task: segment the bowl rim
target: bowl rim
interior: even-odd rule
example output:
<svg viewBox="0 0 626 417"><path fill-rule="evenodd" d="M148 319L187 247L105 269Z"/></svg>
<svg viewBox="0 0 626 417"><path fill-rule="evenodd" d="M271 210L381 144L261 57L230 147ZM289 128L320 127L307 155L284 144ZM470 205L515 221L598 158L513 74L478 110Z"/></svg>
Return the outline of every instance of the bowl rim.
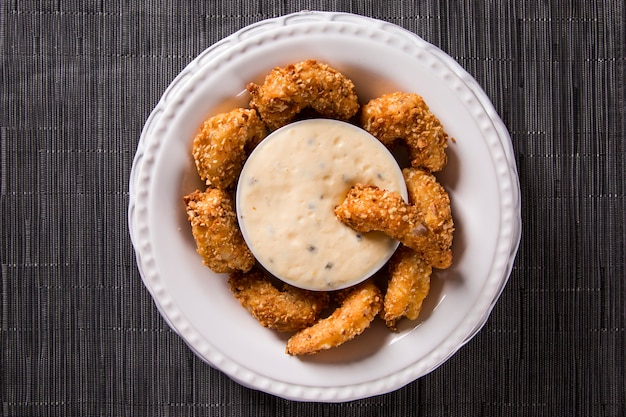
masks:
<svg viewBox="0 0 626 417"><path fill-rule="evenodd" d="M398 191L404 200L408 202L408 192L401 168L393 154L377 139L364 129L354 124L342 120L322 118L314 118L292 122L273 131L253 150L246 160L237 183L235 205L240 231L249 248L262 267L278 279L293 286L307 290L318 291L322 290L331 291L344 289L358 284L370 278L385 266L400 245L399 241L390 239L391 247L385 252L380 252L378 261L361 275L354 279L332 287L325 288L311 284L311 285L277 274L274 269L259 257L248 233L245 220L242 215L242 204L241 192L243 188L241 185L251 160L258 158L261 153L267 152L266 147L271 146L273 141L280 140L284 141L286 137L284 133L289 130L313 123L322 122L322 123L339 125L356 133L355 137L362 141L368 141L383 154L394 160L394 175L399 187Z"/></svg>

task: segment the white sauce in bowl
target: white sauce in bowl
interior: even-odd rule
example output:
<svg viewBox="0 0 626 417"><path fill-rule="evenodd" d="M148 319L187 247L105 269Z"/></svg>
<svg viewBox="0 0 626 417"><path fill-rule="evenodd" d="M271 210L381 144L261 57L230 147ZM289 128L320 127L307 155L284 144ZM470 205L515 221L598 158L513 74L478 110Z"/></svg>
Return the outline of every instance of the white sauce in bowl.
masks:
<svg viewBox="0 0 626 417"><path fill-rule="evenodd" d="M257 146L244 165L238 184L236 202L239 223L246 242L261 265L278 278L292 285L313 290L332 290L348 287L364 280L372 275L386 263L398 246L398 242L379 232L359 234L336 219L333 208L342 202L350 188L357 183L373 184L385 189L399 192L407 201L407 193L401 170L393 156L378 140L362 129L348 123L325 119L314 119L293 123L275 131Z"/></svg>

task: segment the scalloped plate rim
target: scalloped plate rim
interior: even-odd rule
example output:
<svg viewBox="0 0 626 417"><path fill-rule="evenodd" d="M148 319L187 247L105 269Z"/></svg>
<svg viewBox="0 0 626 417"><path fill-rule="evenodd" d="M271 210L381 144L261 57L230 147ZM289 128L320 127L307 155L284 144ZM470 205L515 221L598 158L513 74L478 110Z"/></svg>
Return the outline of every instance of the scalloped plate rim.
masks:
<svg viewBox="0 0 626 417"><path fill-rule="evenodd" d="M345 401L388 392L410 383L415 378L410 369L406 371L400 381L387 377L361 384L335 387L311 387L307 386L293 387L281 386L282 381L272 381L271 377L261 376L270 381L259 381L258 376L243 372L232 372L222 369L222 359L215 357L218 367L224 371L233 379L244 385L291 399L309 401ZM460 66L442 51L412 33L397 27L411 37L411 40L426 47L440 59L446 60L449 67L457 76L462 77L465 84L474 94L491 119L492 124L502 142L503 151L508 162L511 188L518 193L512 196L514 222L517 228L512 233L509 251L510 255L507 263L504 267L504 275L500 282L500 287L487 312L482 318L486 320L508 278L519 242L519 230L521 223L519 215L519 187L516 170L512 157L512 146L505 128L483 91ZM136 182L143 176L143 159L150 144L148 133L153 129L158 129L159 117L167 103L167 99L181 84L171 83L145 125L131 171L132 175L131 196L129 206L129 228L136 251L138 266L145 262L136 234L136 211L137 202L135 198L138 192ZM390 23L347 13L301 12L259 22L244 28L214 45L226 43L235 39L247 30L261 24L285 22L292 17L313 17L307 23L315 22L316 17L325 22L332 22L332 16L350 17L357 20L362 20L364 25L378 22L379 27L396 26ZM182 319L175 314L172 322L168 316L175 310L168 301L164 307L157 298L164 295L159 293L160 288L153 288L150 279L146 279L147 272L140 267L140 272L145 284L155 299L155 303L173 329L185 338L187 329L179 330ZM453 354L483 326L485 320L479 320L477 327L470 331L464 341L446 355L443 359L424 367L418 377L431 371ZM200 59L206 59L212 47L209 47L185 68L175 79L179 82L186 78ZM206 353L198 351L208 348L204 344L200 350L192 343L192 349L209 363L214 362L208 359ZM280 24L275 27L280 29Z"/></svg>

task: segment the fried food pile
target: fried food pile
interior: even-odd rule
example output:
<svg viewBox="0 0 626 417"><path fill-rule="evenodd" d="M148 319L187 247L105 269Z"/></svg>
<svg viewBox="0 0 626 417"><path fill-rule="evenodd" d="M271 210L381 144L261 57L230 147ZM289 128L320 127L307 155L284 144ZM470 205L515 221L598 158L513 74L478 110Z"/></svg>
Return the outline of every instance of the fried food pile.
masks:
<svg viewBox="0 0 626 417"><path fill-rule="evenodd" d="M443 169L447 162L446 149L449 138L438 118L431 112L421 96L415 93L395 92L372 99L361 107L353 81L328 65L312 59L271 70L261 84L248 83L247 89L251 97L248 108L238 108L211 117L204 122L193 141L192 153L199 176L206 184L206 190L196 190L183 198L197 249L205 265L215 272L229 274L228 283L235 298L263 326L276 331L293 333L286 344L286 353L295 356L312 354L341 345L365 331L378 316L395 332L401 319L416 320L430 289L430 280L433 268L444 269L451 265L454 226L448 193L432 173ZM343 223L361 233L383 232L402 243L387 265L387 278L384 283L371 278L362 283L343 290L330 292L304 290L284 283L280 285L256 262L239 229L235 210L234 189L246 159L250 153L270 132L297 120L312 116L352 122L362 127L391 149L397 146L407 147L411 166L402 170L410 198L406 202L399 194L367 184L357 184L349 190L345 199L336 206L335 215Z"/></svg>

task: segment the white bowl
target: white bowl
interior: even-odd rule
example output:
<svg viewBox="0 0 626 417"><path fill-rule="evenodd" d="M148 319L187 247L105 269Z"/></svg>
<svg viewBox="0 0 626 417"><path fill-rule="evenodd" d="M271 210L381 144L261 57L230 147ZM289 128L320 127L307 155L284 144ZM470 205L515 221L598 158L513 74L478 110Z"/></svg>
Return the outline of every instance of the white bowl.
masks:
<svg viewBox="0 0 626 417"><path fill-rule="evenodd" d="M432 371L465 344L482 327L508 279L521 235L519 186L509 135L483 90L452 58L412 33L389 23L344 13L302 12L256 23L211 46L187 66L171 84L145 124L130 176L129 228L142 278L167 322L202 359L244 385L292 400L330 402L347 401L393 391ZM431 290L418 321L402 321L398 333L389 332L378 319L364 334L340 347L306 358L292 357L284 353L287 336L262 327L234 300L224 276L217 275L201 264L187 221L182 196L201 187L191 155L191 141L205 117L247 104L246 83L260 82L271 68L311 58L326 62L352 78L362 102L388 92L404 90L421 94L455 141L448 147L449 164L438 177L450 195L456 229L453 250L454 260L451 268L433 273Z"/></svg>
<svg viewBox="0 0 626 417"><path fill-rule="evenodd" d="M291 285L310 290L339 290L358 284L378 272L388 262L400 243L382 233L366 234L357 239L357 232L342 224L335 216L334 209L342 200L352 186L358 183L369 184L397 192L408 202L408 192L400 166L392 153L377 139L362 128L339 120L323 119L308 119L294 122L270 133L247 158L238 181L236 193L236 208L240 229L244 239L258 262L274 276ZM272 175L279 183L265 180ZM336 267L327 270L328 262ZM315 195L315 201L311 202L311 193ZM325 199L318 199L320 194L326 195ZM319 247L311 252L307 247Z"/></svg>

